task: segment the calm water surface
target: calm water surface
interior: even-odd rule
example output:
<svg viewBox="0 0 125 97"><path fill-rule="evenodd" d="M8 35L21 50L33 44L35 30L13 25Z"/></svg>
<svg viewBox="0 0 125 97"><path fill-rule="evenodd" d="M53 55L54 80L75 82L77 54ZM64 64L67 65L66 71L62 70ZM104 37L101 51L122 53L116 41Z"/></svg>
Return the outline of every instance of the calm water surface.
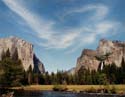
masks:
<svg viewBox="0 0 125 97"><path fill-rule="evenodd" d="M79 93L65 92L61 92L47 91L17 91L16 93L15 91L15 96L13 97L125 97L125 95L112 95L104 94L106 95L92 94Z"/></svg>

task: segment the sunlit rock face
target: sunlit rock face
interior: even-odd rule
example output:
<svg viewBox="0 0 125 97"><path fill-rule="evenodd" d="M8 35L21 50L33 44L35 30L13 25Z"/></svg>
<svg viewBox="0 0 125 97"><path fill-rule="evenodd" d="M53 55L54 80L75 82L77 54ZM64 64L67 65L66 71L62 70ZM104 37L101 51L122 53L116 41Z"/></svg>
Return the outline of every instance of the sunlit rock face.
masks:
<svg viewBox="0 0 125 97"><path fill-rule="evenodd" d="M105 61L105 65L106 63L107 65L113 63L115 63L118 67L122 64L121 63L123 57L125 61L125 42L117 41L113 41L102 39L101 41L100 39L99 45L96 50L84 49L81 55L77 60L76 71L78 71L79 70L81 66L83 66L87 69L89 68L91 70L97 70L98 67L100 62L97 60L95 56L104 55L107 53L111 53Z"/></svg>
<svg viewBox="0 0 125 97"><path fill-rule="evenodd" d="M88 49L84 49L81 55L77 60L76 71L78 71L82 66L86 68L86 69L90 68L88 69L97 69L99 62L100 61L97 61L95 57L97 53L96 51Z"/></svg>
<svg viewBox="0 0 125 97"><path fill-rule="evenodd" d="M22 63L25 71L27 71L30 65L32 66L32 68L36 70L37 67L39 68L37 70L42 71L42 74L45 70L43 64L38 60L35 60L35 63L34 60L34 55L35 57L35 59L37 58L34 53L33 50L33 45L30 43L19 38L15 37L9 37L7 38L1 38L0 41L0 58L1 60L1 56L3 51L7 51L7 49L9 49L11 54L11 56L17 47L18 55L18 56ZM42 64L37 64L40 63Z"/></svg>

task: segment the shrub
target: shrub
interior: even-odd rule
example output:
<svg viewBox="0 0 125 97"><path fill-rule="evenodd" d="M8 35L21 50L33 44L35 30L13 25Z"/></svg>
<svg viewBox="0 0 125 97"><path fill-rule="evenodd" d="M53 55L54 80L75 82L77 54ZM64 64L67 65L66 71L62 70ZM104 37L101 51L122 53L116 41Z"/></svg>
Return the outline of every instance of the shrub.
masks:
<svg viewBox="0 0 125 97"><path fill-rule="evenodd" d="M88 89L87 88L86 92L91 93L96 93L98 91L94 88L92 87Z"/></svg>
<svg viewBox="0 0 125 97"><path fill-rule="evenodd" d="M54 85L53 90L56 91L66 91L67 89L66 85Z"/></svg>
<svg viewBox="0 0 125 97"><path fill-rule="evenodd" d="M111 91L110 89L111 93L116 93L116 90L115 86L112 86Z"/></svg>

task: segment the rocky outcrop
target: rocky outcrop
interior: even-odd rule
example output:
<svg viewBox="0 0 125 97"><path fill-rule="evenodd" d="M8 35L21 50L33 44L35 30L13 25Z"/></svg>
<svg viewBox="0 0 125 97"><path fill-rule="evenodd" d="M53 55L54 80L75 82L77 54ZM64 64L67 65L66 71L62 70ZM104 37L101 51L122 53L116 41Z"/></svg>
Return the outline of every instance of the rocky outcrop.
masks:
<svg viewBox="0 0 125 97"><path fill-rule="evenodd" d="M75 67L72 68L66 72L70 75L74 75L75 73Z"/></svg>
<svg viewBox="0 0 125 97"><path fill-rule="evenodd" d="M116 41L112 41L103 39L101 41L100 39L99 45L96 50L84 49L81 55L77 60L76 71L78 71L79 70L81 66L83 66L87 69L89 68L90 70L95 69L93 70L97 70L98 67L100 62L97 60L95 56L99 56L104 55L108 53L110 53L110 54L106 60L105 59L105 64L108 64L106 65L113 63L115 63L118 67L122 64L121 63L123 57L125 61L125 42Z"/></svg>
<svg viewBox="0 0 125 97"><path fill-rule="evenodd" d="M39 70L42 74L45 70L43 65L35 55L33 51L33 46L32 44L21 39L16 37L10 37L6 38L1 38L0 41L0 58L1 60L1 56L3 51L7 51L7 49L9 49L11 54L11 56L17 47L18 55L18 56L21 61L25 71L27 71L30 65L31 65L33 69L38 70Z"/></svg>
<svg viewBox="0 0 125 97"><path fill-rule="evenodd" d="M34 54L33 58L34 62L34 71L40 73L45 73L45 69L43 63L37 58L35 54Z"/></svg>

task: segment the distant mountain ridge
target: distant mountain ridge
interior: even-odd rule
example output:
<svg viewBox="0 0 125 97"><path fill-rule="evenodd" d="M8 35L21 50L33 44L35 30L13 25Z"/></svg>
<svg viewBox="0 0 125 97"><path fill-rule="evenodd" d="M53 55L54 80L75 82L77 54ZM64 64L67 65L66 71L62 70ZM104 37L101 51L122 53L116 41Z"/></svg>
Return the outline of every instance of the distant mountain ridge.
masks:
<svg viewBox="0 0 125 97"><path fill-rule="evenodd" d="M86 68L87 69L89 68L91 70L97 70L99 65L100 61L97 60L95 56L99 56L104 55L107 53L112 53L107 57L109 58L105 60L105 64L108 64L106 65L114 63L119 67L121 64L122 59L123 57L125 61L125 42L118 41L114 41L103 39L101 41L100 39L99 45L96 50L86 49L83 50L80 57L77 59L77 62L75 71L78 71L82 66Z"/></svg>
<svg viewBox="0 0 125 97"><path fill-rule="evenodd" d="M30 65L31 65L33 69L37 72L44 73L45 71L43 63L38 59L33 51L33 45L31 43L27 42L26 41L22 39L17 37L11 36L12 37L4 38L0 38L0 59L1 61L1 56L3 51L7 51L7 49L9 49L11 54L13 54L13 53L17 47L18 55L18 56L22 63L24 70L26 71L28 70Z"/></svg>

